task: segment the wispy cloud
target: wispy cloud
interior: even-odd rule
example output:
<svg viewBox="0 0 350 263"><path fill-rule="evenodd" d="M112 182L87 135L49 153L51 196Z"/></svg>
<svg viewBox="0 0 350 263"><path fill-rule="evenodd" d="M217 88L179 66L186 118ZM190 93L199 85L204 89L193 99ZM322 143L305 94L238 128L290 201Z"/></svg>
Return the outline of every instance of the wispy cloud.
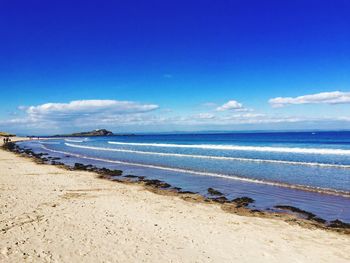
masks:
<svg viewBox="0 0 350 263"><path fill-rule="evenodd" d="M211 113L200 113L196 115L193 117L195 118L207 120L216 118L215 117L215 115Z"/></svg>
<svg viewBox="0 0 350 263"><path fill-rule="evenodd" d="M127 113L133 113L146 112L154 110L158 108L158 105L152 104L142 104L134 102L128 101L106 100L77 100L66 103L46 103L41 105L35 106L31 106L25 109L28 114L32 116L60 115L92 114L106 111L120 114Z"/></svg>
<svg viewBox="0 0 350 263"><path fill-rule="evenodd" d="M228 114L222 115L218 114L204 113L199 114L180 119L178 121L189 124L201 124L222 125L226 125L247 124L271 123L292 122L296 122L308 120L304 118L289 116L270 116L265 114L259 113L243 113L240 112L235 114Z"/></svg>
<svg viewBox="0 0 350 263"><path fill-rule="evenodd" d="M341 104L350 103L350 92L345 92L335 91L333 92L324 92L315 94L299 96L297 97L278 97L270 99L269 102L270 103L272 107L283 107L288 105L303 104Z"/></svg>

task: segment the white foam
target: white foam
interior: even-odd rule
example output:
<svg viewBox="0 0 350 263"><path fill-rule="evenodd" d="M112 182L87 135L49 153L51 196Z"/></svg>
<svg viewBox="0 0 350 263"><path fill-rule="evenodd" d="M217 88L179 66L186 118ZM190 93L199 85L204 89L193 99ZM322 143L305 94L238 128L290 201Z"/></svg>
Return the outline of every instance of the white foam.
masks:
<svg viewBox="0 0 350 263"><path fill-rule="evenodd" d="M69 138L64 139L65 141L70 142L76 142L80 143L88 141L88 140L89 139L85 138L81 140Z"/></svg>
<svg viewBox="0 0 350 263"><path fill-rule="evenodd" d="M246 151L267 152L273 152L290 153L313 154L339 155L350 155L350 150L342 149L337 149L315 148L309 148L287 147L281 147L259 146L251 146L229 145L223 145L201 144L176 144L154 143L132 143L120 142L108 141L109 144L121 145L138 146L160 147L179 148L192 148L203 149L226 150Z"/></svg>
<svg viewBox="0 0 350 263"><path fill-rule="evenodd" d="M175 168L155 165L136 163L98 158L77 154L72 153L63 151L59 151L50 149L42 145L42 148L49 151L77 157L78 158L87 159L111 163L126 165L142 167L169 171L173 172L186 173L197 175L215 177L246 182L266 185L296 189L302 190L329 194L342 196L346 197L350 197L350 192L331 189L318 187L313 187L301 185L296 185L298 184L293 185L285 183L275 182L249 178L231 175L221 174L218 173L204 172L179 168Z"/></svg>
<svg viewBox="0 0 350 263"><path fill-rule="evenodd" d="M61 143L59 142L53 142L43 141L39 141L39 143L44 144L49 144L56 145Z"/></svg>
<svg viewBox="0 0 350 263"><path fill-rule="evenodd" d="M316 166L323 167L342 168L350 168L350 165L326 164L328 163L305 162L288 161L278 160L261 159L245 158L232 157L216 156L197 155L183 154L171 153L151 152L132 150L121 149L109 148L89 146L78 145L67 143L65 145L76 148L90 149L92 150L103 151L120 152L150 155L164 156L177 157L191 158L208 159L218 160L237 161L255 162L260 163L269 163L282 164L293 165Z"/></svg>
<svg viewBox="0 0 350 263"><path fill-rule="evenodd" d="M65 141L70 142L78 142L79 143L83 142L83 140L79 140L69 139L64 139Z"/></svg>

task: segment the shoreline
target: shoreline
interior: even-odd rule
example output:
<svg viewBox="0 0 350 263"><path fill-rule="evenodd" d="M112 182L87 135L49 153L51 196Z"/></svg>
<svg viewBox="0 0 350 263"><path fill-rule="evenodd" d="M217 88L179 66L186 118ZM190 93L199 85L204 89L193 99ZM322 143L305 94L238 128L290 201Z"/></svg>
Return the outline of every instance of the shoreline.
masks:
<svg viewBox="0 0 350 263"><path fill-rule="evenodd" d="M118 164L122 164L141 167L161 169L163 170L174 171L192 174L204 175L208 175L214 177L219 177L236 180L257 184L267 185L299 190L304 191L323 194L346 197L349 198L350 196L350 192L341 190L335 190L327 188L315 187L310 187L302 185L285 183L274 181L264 181L257 179L252 179L236 176L229 176L222 174L215 174L207 172L200 172L189 170L184 171L179 168L166 168L161 166L145 165L141 164L129 163L122 161L110 160L93 157L86 157L81 155L68 152L60 151L49 149L47 147L43 146L44 149L51 152L65 154L79 158L98 161Z"/></svg>
<svg viewBox="0 0 350 263"><path fill-rule="evenodd" d="M188 201L203 203L210 205L219 205L222 210L229 213L245 216L256 217L281 220L290 224L296 224L309 229L318 228L324 230L350 235L350 224L341 221L337 219L329 222L308 211L302 210L296 207L287 205L279 205L272 208L278 208L279 212L276 211L258 210L247 206L256 201L247 196L243 196L230 201L225 196L221 194L210 197L196 193L187 191L184 192L176 187L173 187L166 182L154 179L147 179L143 176L138 176L130 175L122 176L122 170L118 176L111 176L112 170L98 168L90 164L86 165L78 163L80 167L71 167L60 162L55 159L51 159L51 164L43 161L43 154L36 154L30 150L26 152L20 148L21 152L17 152L16 148L10 151L23 157L28 158L40 165L53 165L68 171L86 171L96 175L100 179L105 179L116 183L141 185L146 190L161 195L172 196L176 196ZM14 142L19 142L19 139Z"/></svg>
<svg viewBox="0 0 350 263"><path fill-rule="evenodd" d="M69 170L53 165L38 165L33 158L25 158L0 148L0 163L2 168L0 172L0 234L0 262L22 262L23 260L41 262L73 262L120 261L171 262L257 262L348 262L350 258L347 252L350 248L350 236L333 230L321 229L304 220L296 220L293 216L280 214L275 217L267 217L248 212L244 207L232 212L230 205L204 201L201 196L190 194L179 194L139 183L127 182L123 183L100 179L101 174L85 171Z"/></svg>

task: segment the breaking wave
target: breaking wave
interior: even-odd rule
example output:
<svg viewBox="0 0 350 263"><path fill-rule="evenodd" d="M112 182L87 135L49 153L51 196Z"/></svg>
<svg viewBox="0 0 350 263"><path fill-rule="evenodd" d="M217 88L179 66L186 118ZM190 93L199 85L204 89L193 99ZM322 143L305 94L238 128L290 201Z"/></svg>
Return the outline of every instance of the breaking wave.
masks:
<svg viewBox="0 0 350 263"><path fill-rule="evenodd" d="M294 189L302 190L321 193L342 196L346 197L350 197L350 192L318 187L304 186L306 185L291 184L279 182L261 180L259 179L249 178L232 175L216 173L199 171L187 169L177 168L147 164L137 163L122 161L99 158L78 154L73 153L69 152L50 149L42 145L41 147L46 150L52 152L74 156L78 158L86 159L111 163L149 168L170 171L172 172L187 173L195 175L216 177L221 178L246 182L273 186L280 187L284 187Z"/></svg>
<svg viewBox="0 0 350 263"><path fill-rule="evenodd" d="M337 155L350 155L350 150L342 149L337 149L315 148L309 148L287 147L281 147L259 146L251 146L229 145L223 145L201 144L177 144L155 143L134 143L120 142L108 141L109 144L119 145L140 146L158 147L179 148L188 148L203 149L226 150L245 151L268 152L294 153L309 154Z"/></svg>
<svg viewBox="0 0 350 263"><path fill-rule="evenodd" d="M350 165L343 165L323 163L311 162L306 162L288 161L278 160L262 159L246 158L230 157L218 156L196 155L188 154L168 153L156 152L140 151L134 150L118 149L99 147L81 145L77 145L68 143L65 143L66 146L77 148L88 149L100 151L120 152L150 155L177 157L191 158L204 159L222 160L233 161L243 161L250 162L265 163L284 164L293 165L316 166L320 167L343 168L350 168Z"/></svg>

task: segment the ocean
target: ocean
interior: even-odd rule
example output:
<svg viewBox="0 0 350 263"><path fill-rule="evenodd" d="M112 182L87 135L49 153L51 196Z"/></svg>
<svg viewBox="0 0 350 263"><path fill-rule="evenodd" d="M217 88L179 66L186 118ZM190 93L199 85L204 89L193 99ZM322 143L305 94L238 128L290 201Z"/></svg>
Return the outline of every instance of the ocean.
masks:
<svg viewBox="0 0 350 263"><path fill-rule="evenodd" d="M153 134L141 135L53 139L49 140L36 140L17 143L22 147L29 148L36 152L48 153L52 156L61 158L60 162L71 165L77 162L81 163L122 170L124 175L133 175L162 180L176 187L206 195L209 187L217 189L230 199L245 196L252 197L255 201L250 207L256 209L278 211L275 205L290 205L311 212L324 219L329 220L339 219L345 222L350 222L350 132L256 132L252 133L171 134Z"/></svg>

